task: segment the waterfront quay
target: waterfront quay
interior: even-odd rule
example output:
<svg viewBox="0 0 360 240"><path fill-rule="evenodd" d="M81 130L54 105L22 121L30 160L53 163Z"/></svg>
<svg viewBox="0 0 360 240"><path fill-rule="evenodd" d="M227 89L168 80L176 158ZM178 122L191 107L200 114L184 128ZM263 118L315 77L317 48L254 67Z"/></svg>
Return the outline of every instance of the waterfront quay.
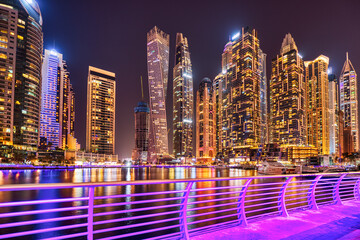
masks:
<svg viewBox="0 0 360 240"><path fill-rule="evenodd" d="M346 173L296 174L289 175L255 176L225 177L173 179L112 181L104 182L87 182L28 184L4 184L0 186L0 239L19 239L25 237L33 239L225 239L287 239L319 239L319 234L329 228L336 226L336 233L329 238L355 239L359 237L360 172L348 172Z"/></svg>

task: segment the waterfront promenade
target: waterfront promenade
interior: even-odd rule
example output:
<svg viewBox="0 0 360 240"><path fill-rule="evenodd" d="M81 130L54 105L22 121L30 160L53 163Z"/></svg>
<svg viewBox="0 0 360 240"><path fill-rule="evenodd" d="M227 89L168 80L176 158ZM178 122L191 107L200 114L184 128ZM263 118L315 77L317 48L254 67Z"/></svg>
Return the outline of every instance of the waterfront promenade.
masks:
<svg viewBox="0 0 360 240"><path fill-rule="evenodd" d="M317 232L313 229L333 229L336 224L339 230L333 230L348 236L352 231L345 230L358 225L359 204L355 201L360 201L360 172L348 172L346 173L332 173L292 175L224 177L186 179L125 181L33 184L12 184L0 186L0 239L10 239L28 236L34 239L184 239L210 239L205 234L214 235L213 239L228 238L239 239L233 232L241 234L249 233L248 239L253 235L255 239L271 239L292 238L292 233L302 235Z"/></svg>
<svg viewBox="0 0 360 240"><path fill-rule="evenodd" d="M337 240L351 240L360 239L360 201L345 201L342 206L336 205L329 205L321 207L319 210L307 210L309 211L297 210L289 213L289 217L274 216L270 217L266 217L249 222L248 226L240 227L232 227L224 229L214 229L205 234L200 235L190 238L193 240L236 240L240 239L253 240Z"/></svg>

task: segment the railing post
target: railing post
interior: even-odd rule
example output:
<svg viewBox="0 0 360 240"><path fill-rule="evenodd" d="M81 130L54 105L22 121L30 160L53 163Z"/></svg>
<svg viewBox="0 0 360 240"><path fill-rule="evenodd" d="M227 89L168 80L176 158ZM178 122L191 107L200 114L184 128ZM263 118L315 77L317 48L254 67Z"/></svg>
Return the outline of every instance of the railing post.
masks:
<svg viewBox="0 0 360 240"><path fill-rule="evenodd" d="M248 179L245 183L242 188L242 190L239 194L239 197L237 207L238 218L239 220L239 225L243 226L247 226L247 220L245 210L245 202L246 192L252 180L253 179Z"/></svg>
<svg viewBox="0 0 360 240"><path fill-rule="evenodd" d="M339 177L339 178L335 184L333 191L333 198L334 204L341 205L342 205L341 199L340 196L339 189L341 182L343 179L347 174L347 173L343 174Z"/></svg>
<svg viewBox="0 0 360 240"><path fill-rule="evenodd" d="M316 177L313 182L311 186L310 184L310 188L308 194L308 201L309 209L318 210L318 208L315 197L315 192L316 186L322 176L323 175L320 175Z"/></svg>
<svg viewBox="0 0 360 240"><path fill-rule="evenodd" d="M186 192L184 192L183 197L181 204L182 204L180 210L181 210L180 215L180 231L183 239L189 240L190 239L189 236L187 222L187 208L188 198L194 182L189 182L186 187Z"/></svg>
<svg viewBox="0 0 360 240"><path fill-rule="evenodd" d="M360 188L359 190L360 186L360 178L358 178L354 187L354 195L355 199L360 201Z"/></svg>
<svg viewBox="0 0 360 240"><path fill-rule="evenodd" d="M94 196L94 188L96 187L89 187L89 191L88 210L88 227L87 225L88 234L87 239L89 240L93 240L93 214Z"/></svg>
<svg viewBox="0 0 360 240"><path fill-rule="evenodd" d="M280 216L288 217L289 216L286 208L285 201L285 197L286 189L289 183L293 178L294 177L288 177L284 184L283 185L280 192L278 202L278 207L280 214Z"/></svg>

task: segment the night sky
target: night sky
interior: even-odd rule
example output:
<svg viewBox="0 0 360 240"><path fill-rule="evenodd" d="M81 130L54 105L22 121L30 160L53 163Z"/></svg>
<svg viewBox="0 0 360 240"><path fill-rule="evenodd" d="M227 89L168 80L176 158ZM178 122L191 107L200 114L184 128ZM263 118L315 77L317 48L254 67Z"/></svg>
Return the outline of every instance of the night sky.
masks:
<svg viewBox="0 0 360 240"><path fill-rule="evenodd" d="M140 83L140 74L144 77L146 100L148 95L147 82L146 33L155 25L170 35L170 61L168 95L168 126L171 127L172 109L172 75L176 32L182 32L188 39L193 69L194 91L198 90L198 85L203 77L213 78L221 71L221 53L230 36L246 26L257 28L261 48L267 55L267 74L269 79L271 71L270 62L279 52L285 33L291 32L304 60L312 60L321 54L328 56L334 73L338 76L345 60L345 52L349 51L349 57L360 76L360 0L322 1L315 0L307 1L303 0L299 1L290 0L284 1L269 0L259 1L196 1L158 1L150 0L144 1L96 0L38 0L43 17L44 47L50 49L54 48L63 55L68 64L76 99L76 112L75 135L84 149L85 146L86 104L87 73L89 64L116 73L117 84L116 115L116 152L120 158L131 156L131 151L134 146L134 116L133 109L141 98ZM171 146L172 139L170 135L169 140Z"/></svg>

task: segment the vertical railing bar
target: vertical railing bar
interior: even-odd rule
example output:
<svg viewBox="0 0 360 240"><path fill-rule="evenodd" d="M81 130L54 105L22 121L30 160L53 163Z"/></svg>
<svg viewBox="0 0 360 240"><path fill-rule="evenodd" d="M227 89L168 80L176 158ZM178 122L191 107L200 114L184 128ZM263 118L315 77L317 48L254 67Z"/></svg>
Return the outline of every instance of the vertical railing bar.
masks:
<svg viewBox="0 0 360 240"><path fill-rule="evenodd" d="M310 187L308 194L308 201L309 209L317 210L319 209L315 198L315 191L317 184L322 176L321 174L320 176L318 176L314 179L313 183Z"/></svg>
<svg viewBox="0 0 360 240"><path fill-rule="evenodd" d="M89 240L93 240L93 219L94 195L94 188L96 187L89 187L89 192L88 209L88 224L87 228L88 232L87 239Z"/></svg>
<svg viewBox="0 0 360 240"><path fill-rule="evenodd" d="M360 202L360 178L358 178L354 187L354 195L355 199L359 200Z"/></svg>
<svg viewBox="0 0 360 240"><path fill-rule="evenodd" d="M183 239L189 240L190 239L189 237L187 221L187 207L189 194L194 182L193 181L188 183L185 190L187 191L185 192L184 192L182 201L181 203L182 205L180 209L181 210L180 215L180 219L179 223L181 224L180 231Z"/></svg>
<svg viewBox="0 0 360 240"><path fill-rule="evenodd" d="M238 217L239 221L239 225L243 226L247 226L247 220L245 210L245 198L247 190L252 180L253 179L248 179L243 186L242 190L243 191L239 193L239 195L237 209Z"/></svg>
<svg viewBox="0 0 360 240"><path fill-rule="evenodd" d="M334 187L333 192L333 198L334 204L341 205L342 205L342 204L340 196L340 186L341 182L343 179L347 174L347 173L343 174L342 174L337 181Z"/></svg>
<svg viewBox="0 0 360 240"><path fill-rule="evenodd" d="M286 189L288 185L290 182L294 177L288 177L286 181L283 185L279 195L278 205L279 211L281 216L287 217L289 216L287 211L285 203L285 199Z"/></svg>

